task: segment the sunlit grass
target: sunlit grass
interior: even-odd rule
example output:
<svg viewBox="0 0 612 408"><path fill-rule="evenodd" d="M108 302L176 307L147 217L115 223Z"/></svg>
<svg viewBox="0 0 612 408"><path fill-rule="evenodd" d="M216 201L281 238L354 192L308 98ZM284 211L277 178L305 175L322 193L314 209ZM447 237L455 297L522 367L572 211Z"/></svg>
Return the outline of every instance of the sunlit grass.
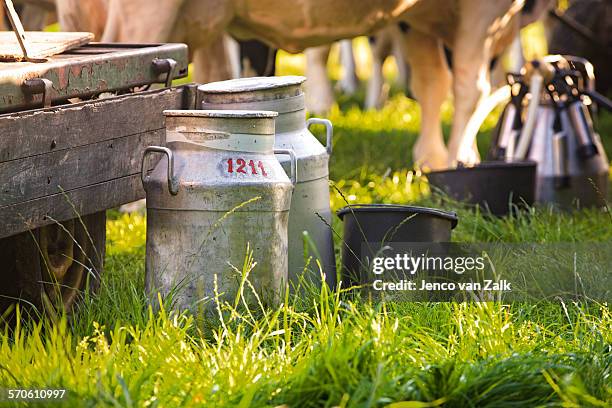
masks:
<svg viewBox="0 0 612 408"><path fill-rule="evenodd" d="M146 222L145 216L139 213L131 213L129 214L120 214L117 218L111 217L107 222L107 254L112 255L130 252L135 250L144 243Z"/></svg>
<svg viewBox="0 0 612 408"><path fill-rule="evenodd" d="M65 388L69 390L65 406L245 406L270 407L286 404L290 406L384 406L395 403L395 407L452 406L530 406L565 402L578 406L607 406L612 395L610 382L612 317L607 307L547 304L506 306L494 303L474 304L399 304L377 305L354 298L341 299L324 290L307 295L305 307L291 302L254 318L242 308L224 313L224 323L216 328L199 328L188 314L145 311L143 322L115 320L107 325L91 322L84 337L64 319L55 324L46 323L17 327L0 335L0 381L7 387ZM121 280L111 271L110 280ZM107 300L103 292L99 301Z"/></svg>

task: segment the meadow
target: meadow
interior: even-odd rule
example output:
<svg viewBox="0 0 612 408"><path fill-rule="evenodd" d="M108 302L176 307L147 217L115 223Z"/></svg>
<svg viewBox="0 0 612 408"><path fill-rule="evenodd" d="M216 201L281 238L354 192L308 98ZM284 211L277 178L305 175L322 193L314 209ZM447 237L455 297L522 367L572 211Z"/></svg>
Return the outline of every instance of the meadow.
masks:
<svg viewBox="0 0 612 408"><path fill-rule="evenodd" d="M369 301L354 292L311 287L300 296L287 295L279 308L247 307L239 299L225 304L216 319L208 320L169 310L170 299L162 299L150 306L144 291L145 214L121 214L112 209L108 214L105 270L99 293L84 292L81 304L70 316L53 315L37 321L17 307L19 325L4 328L0 336L0 388L60 388L69 390L62 406L104 406L317 407L321 406L414 408L437 407L523 407L528 406L605 407L612 406L612 315L608 303L548 301L528 303L390 303ZM419 173L410 167L410 150L418 133L420 116L417 104L401 93L392 91L389 101L381 111L363 111L360 106L363 95L339 98L339 105L328 115L335 127L334 151L330 171L333 210L350 203L411 203L455 210L461 219L452 239L459 242L612 242L612 216L609 210L582 210L564 214L547 207L536 207L512 217L492 218L433 193ZM605 140L608 154L612 154L612 116L603 114L597 126ZM486 122L479 137L483 154L496 119L495 113ZM444 132L448 134L452 110L451 101L444 106ZM340 221L335 218L336 248L339 255L342 230ZM245 274L257 259L256 252L246 259L243 270ZM285 73L297 69L287 62Z"/></svg>

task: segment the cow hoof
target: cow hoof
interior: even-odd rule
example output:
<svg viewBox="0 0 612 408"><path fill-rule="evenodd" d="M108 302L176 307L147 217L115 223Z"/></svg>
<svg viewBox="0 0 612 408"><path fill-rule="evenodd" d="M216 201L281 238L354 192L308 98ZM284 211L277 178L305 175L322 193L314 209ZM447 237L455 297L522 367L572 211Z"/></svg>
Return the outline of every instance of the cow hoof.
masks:
<svg viewBox="0 0 612 408"><path fill-rule="evenodd" d="M447 168L448 160L448 153L445 147L435 148L422 148L417 144L413 149L413 155L415 166L425 170L442 170Z"/></svg>
<svg viewBox="0 0 612 408"><path fill-rule="evenodd" d="M479 164L481 160L478 150L470 148L455 155L449 155L448 168L456 167L460 163L465 166L473 166Z"/></svg>

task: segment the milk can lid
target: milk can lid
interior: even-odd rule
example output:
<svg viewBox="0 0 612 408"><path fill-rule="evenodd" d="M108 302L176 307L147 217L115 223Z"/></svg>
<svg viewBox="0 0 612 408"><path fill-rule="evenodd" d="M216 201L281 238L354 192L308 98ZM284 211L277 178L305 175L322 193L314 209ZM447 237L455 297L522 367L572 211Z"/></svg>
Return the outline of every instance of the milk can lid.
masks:
<svg viewBox="0 0 612 408"><path fill-rule="evenodd" d="M234 93L249 92L261 90L266 90L280 88L295 85L300 85L307 79L302 76L275 76L273 77L251 77L208 83L198 87L199 91L207 93Z"/></svg>
<svg viewBox="0 0 612 408"><path fill-rule="evenodd" d="M278 113L274 111L241 110L166 110L162 113L167 117L194 117L217 118L274 118L278 116Z"/></svg>

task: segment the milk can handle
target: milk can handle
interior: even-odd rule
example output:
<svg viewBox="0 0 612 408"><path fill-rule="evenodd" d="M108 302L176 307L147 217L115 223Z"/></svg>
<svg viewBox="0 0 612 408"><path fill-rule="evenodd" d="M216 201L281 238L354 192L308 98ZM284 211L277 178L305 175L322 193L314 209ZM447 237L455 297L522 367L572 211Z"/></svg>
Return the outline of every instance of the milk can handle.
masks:
<svg viewBox="0 0 612 408"><path fill-rule="evenodd" d="M297 184L297 157L292 149L274 149L274 153L276 154L289 155L291 160L290 159L291 173L290 178L293 185Z"/></svg>
<svg viewBox="0 0 612 408"><path fill-rule="evenodd" d="M145 159L148 154L153 152L162 153L166 154L168 158L168 167L167 171L168 185L168 189L171 195L175 195L178 193L179 185L178 181L174 175L174 159L173 154L171 150L165 147L155 146L146 147L142 158L141 167L141 179L144 186L146 178L145 172L146 172L144 164L145 164Z"/></svg>
<svg viewBox="0 0 612 408"><path fill-rule="evenodd" d="M328 155L331 155L332 151L333 127L332 122L327 119L313 118L309 118L306 123L307 128L309 128L313 125L324 125L326 129L326 148Z"/></svg>

